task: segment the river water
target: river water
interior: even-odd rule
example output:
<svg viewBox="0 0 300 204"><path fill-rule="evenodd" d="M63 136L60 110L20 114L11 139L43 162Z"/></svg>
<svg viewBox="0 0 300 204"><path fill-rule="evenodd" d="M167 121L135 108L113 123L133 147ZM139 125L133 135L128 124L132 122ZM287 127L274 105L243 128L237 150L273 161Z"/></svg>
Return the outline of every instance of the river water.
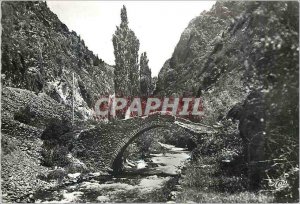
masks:
<svg viewBox="0 0 300 204"><path fill-rule="evenodd" d="M160 154L150 154L150 158L146 161L142 160L136 161L126 161L124 173L123 173L117 177L95 178L63 187L50 192L44 192L41 196L36 199L36 202L58 203L77 202L160 202L171 201L174 199L176 186L178 187L176 178L180 175L181 169L186 161L190 158L189 152L185 149L166 144L159 143L167 150ZM67 176L75 178L81 175L78 172L77 174L70 174Z"/></svg>

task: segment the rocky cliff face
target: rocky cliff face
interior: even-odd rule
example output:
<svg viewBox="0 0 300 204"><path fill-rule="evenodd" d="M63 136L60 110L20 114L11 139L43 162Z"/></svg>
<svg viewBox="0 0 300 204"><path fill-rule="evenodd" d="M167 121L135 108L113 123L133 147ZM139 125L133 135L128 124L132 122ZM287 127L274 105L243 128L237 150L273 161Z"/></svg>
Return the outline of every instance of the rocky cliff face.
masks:
<svg viewBox="0 0 300 204"><path fill-rule="evenodd" d="M52 167L45 165L45 143L42 139L42 135L46 127L53 122L61 121L66 128L71 115L73 73L74 73L75 95L75 121L82 121L77 124L83 124L82 120L90 118L93 104L99 95L113 93L114 89L113 78L113 68L94 55L85 45L83 40L74 32L69 31L66 25L61 22L54 13L50 11L45 2L1 2L2 16L2 66L1 75L2 79L1 114L1 145L2 195L3 201L22 202L33 202L32 197L37 190L51 187L54 183L49 181L47 176ZM52 131L61 131L59 126L55 126ZM67 162L72 166L73 161Z"/></svg>
<svg viewBox="0 0 300 204"><path fill-rule="evenodd" d="M85 45L83 40L73 31L69 31L68 27L60 21L56 15L50 11L45 2L2 2L2 26L3 30L2 35L2 80L4 86L26 89L37 93L44 92L58 102L70 106L72 94L72 75L74 72L75 78L75 87L76 109L85 116L89 116L89 111L98 95L106 93L113 93L113 68L94 55Z"/></svg>
<svg viewBox="0 0 300 204"><path fill-rule="evenodd" d="M275 78L281 77L281 78L294 76L298 71L295 57L298 56L298 44L296 39L298 35L297 24L298 20L296 9L298 4L281 4L277 3L273 6L269 3L221 2L217 2L210 11L204 12L198 17L192 20L181 36L180 40L175 49L171 59L167 60L159 73L156 90L156 94L163 95L185 95L202 96L204 100L204 108L207 122L216 122L222 117L226 115L233 105L244 100L251 90L263 90L263 92L268 92L274 82ZM275 77L280 70L287 69L280 75ZM293 78L294 83L290 85L294 86L297 82L297 78ZM286 60L280 61L284 55ZM214 108L213 112L209 111Z"/></svg>
<svg viewBox="0 0 300 204"><path fill-rule="evenodd" d="M210 11L205 11L201 13L202 14L192 20L182 34L180 39L175 49L171 58L166 61L158 76L157 93L164 94L186 94L197 93L199 86L198 76L205 72L205 66L204 64L212 50L222 49L219 44L221 39L223 38L227 28L242 11L244 7L244 3L240 2L217 2Z"/></svg>
<svg viewBox="0 0 300 204"><path fill-rule="evenodd" d="M159 74L156 93L160 95L186 95L201 96L203 100L204 115L203 122L209 124L221 123L226 117L230 117L234 120L239 120L239 132L244 142L245 156L249 166L250 187L256 188L270 164L263 166L256 165L261 161L282 158L292 162L295 168L298 154L292 152L298 152L298 110L299 62L298 25L299 21L298 10L299 6L297 2L217 2L209 12L204 12L198 17L192 20L183 33L180 40L175 49L171 59L167 60ZM288 171L287 164L282 164L281 170L272 169L270 174L279 176L279 172ZM287 150L293 146L292 150Z"/></svg>

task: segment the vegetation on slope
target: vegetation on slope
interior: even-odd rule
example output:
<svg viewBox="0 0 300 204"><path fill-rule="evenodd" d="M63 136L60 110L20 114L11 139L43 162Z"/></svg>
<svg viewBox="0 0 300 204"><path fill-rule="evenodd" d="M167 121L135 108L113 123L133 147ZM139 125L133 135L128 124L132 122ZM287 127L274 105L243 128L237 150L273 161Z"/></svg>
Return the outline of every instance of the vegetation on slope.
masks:
<svg viewBox="0 0 300 204"><path fill-rule="evenodd" d="M263 190L271 191L275 196L277 201L297 201L299 197L298 186L297 182L299 177L299 134L298 117L299 109L298 98L299 94L298 90L299 82L298 76L299 64L298 24L299 20L298 11L298 2L217 2L211 11L203 13L191 22L182 35L171 59L166 62L159 75L156 94L163 95L190 95L202 97L205 116L202 122L212 125L216 123L224 127L228 122L233 121L232 127L237 131L237 139L241 140L242 148L238 155L243 158L246 169L247 190ZM225 144L230 136L226 134L220 140L217 150L221 153L227 147L220 144ZM208 28L202 27L206 25L214 25ZM217 167L222 164L216 160ZM196 32L199 37L193 38ZM199 50L192 48L199 46ZM217 144L219 139L214 138Z"/></svg>

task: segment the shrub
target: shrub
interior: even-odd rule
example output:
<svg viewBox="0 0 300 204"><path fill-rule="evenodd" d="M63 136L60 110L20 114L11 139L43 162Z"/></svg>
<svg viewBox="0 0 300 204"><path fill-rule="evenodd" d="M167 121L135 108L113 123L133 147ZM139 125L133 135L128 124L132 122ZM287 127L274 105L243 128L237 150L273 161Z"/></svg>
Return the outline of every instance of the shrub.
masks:
<svg viewBox="0 0 300 204"><path fill-rule="evenodd" d="M20 109L20 110L14 114L14 119L20 122L25 124L29 124L31 123L33 118L35 118L36 114L31 110L29 105L26 106L21 108Z"/></svg>
<svg viewBox="0 0 300 204"><path fill-rule="evenodd" d="M68 119L64 118L61 120L51 120L46 128L42 134L41 139L44 140L56 140L61 141L65 139L61 136L71 131L72 129L72 125L70 121Z"/></svg>
<svg viewBox="0 0 300 204"><path fill-rule="evenodd" d="M69 164L68 157L67 159L67 155L69 152L69 147L71 144L72 134L68 134L72 129L71 123L68 119L65 119L61 120L52 120L46 128L42 134L41 139L44 140L42 152L43 159L41 163L45 166L51 167L56 166L65 166Z"/></svg>
<svg viewBox="0 0 300 204"><path fill-rule="evenodd" d="M46 142L46 145L44 141L44 143L43 148L41 153L43 158L42 161L42 165L45 166L49 167L60 166L62 167L68 165L69 163L67 158L68 150L65 146L63 146L56 144L55 146L51 146L54 144L50 144Z"/></svg>

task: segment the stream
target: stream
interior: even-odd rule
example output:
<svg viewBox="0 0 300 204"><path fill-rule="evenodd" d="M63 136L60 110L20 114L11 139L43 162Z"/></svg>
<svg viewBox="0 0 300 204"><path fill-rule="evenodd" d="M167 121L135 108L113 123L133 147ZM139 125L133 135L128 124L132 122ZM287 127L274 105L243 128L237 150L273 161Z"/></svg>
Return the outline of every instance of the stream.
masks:
<svg viewBox="0 0 300 204"><path fill-rule="evenodd" d="M154 154L150 154L150 158L147 158L147 161L142 160L136 161L126 161L124 167L124 172L120 175L116 177L109 176L105 178L95 177L87 181L80 182L47 192L43 192L40 196L36 197L35 201L39 203L56 203L79 202L159 202L172 201L176 193L177 181L185 161L187 161L190 157L190 152L183 148L178 148L171 145L160 143L161 146L165 149L164 153ZM75 178L81 175L80 173L70 174L67 176Z"/></svg>

